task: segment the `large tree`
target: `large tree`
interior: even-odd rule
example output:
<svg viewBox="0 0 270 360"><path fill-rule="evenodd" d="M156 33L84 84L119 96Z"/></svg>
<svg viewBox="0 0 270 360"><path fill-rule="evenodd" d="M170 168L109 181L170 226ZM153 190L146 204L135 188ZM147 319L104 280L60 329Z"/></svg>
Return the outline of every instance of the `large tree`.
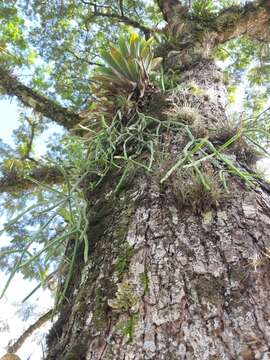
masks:
<svg viewBox="0 0 270 360"><path fill-rule="evenodd" d="M270 1L197 0L113 1L56 0L48 2L37 0L3 1L0 6L0 85L2 96L17 97L22 105L20 128L16 130L14 148L1 144L2 163L0 185L3 207L11 217L4 229L12 238L10 244L2 249L1 266L11 272L10 281L17 270L29 278L38 278L42 287L48 285L54 291L55 308L52 312L56 321L47 338L47 360L108 359L270 359L270 292L269 269L270 243L270 186L256 170L256 162L267 150L269 130L268 105L270 66ZM33 147L41 133L55 123L62 127L48 147L47 155L38 160ZM238 85L246 88L241 112L232 114L230 107Z"/></svg>

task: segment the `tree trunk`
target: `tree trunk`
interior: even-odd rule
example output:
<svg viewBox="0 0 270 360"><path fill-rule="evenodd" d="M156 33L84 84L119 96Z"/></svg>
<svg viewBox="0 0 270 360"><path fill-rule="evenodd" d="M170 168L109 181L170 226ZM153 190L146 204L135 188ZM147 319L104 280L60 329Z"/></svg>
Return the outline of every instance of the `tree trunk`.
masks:
<svg viewBox="0 0 270 360"><path fill-rule="evenodd" d="M247 187L237 176L230 175L228 195L215 176L213 167L205 165L205 171L213 179L211 192L204 191L188 173L175 172L162 185L159 180L173 164L188 141L182 135L166 133L162 137L162 147L166 149L154 176L142 171L137 171L117 197L110 196L114 184L113 177L106 179L95 194L87 194L91 211L88 236L91 250L88 264L78 263L68 294L68 299L62 306L59 318L48 336L48 360L63 359L67 360L152 359L196 359L200 360L239 359L270 359L270 305L269 301L270 291L269 265L270 247L270 191L267 186ZM225 111L226 101L226 90L219 72L212 62L203 61L181 73L182 89L167 96L166 102L153 102L149 111L162 118L169 113L172 106L189 104L200 113L195 129L200 136L216 137L228 124ZM243 148L235 148L237 162ZM200 93L192 91L195 85Z"/></svg>

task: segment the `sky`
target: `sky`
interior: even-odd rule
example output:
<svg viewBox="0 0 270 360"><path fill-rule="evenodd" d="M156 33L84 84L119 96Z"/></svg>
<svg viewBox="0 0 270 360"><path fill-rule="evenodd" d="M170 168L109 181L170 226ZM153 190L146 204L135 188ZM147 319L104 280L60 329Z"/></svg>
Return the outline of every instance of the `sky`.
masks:
<svg viewBox="0 0 270 360"><path fill-rule="evenodd" d="M0 300L0 357L6 353L5 348L11 340L17 339L37 318L45 313L53 306L53 300L49 291L39 291L34 294L30 301L37 306L33 315L26 321L21 318L17 312L22 306L21 302L33 289L37 283L24 280L21 275L17 275L11 283L4 298ZM12 131L18 126L19 108L16 100L0 100L0 138L7 143L12 144ZM42 331L38 331L30 338L26 342L17 353L22 360L26 360L31 354L31 360L35 360L42 359L42 346L37 344L41 338L45 345L45 334L51 326L50 321L42 329ZM40 141L36 151L41 155L46 152L46 143L44 137L44 141ZM0 292L7 281L7 275L0 272ZM9 240L7 237L0 235L0 247ZM10 331L6 332L1 332L2 327L8 323ZM53 129L45 135L48 136L56 129ZM4 223L5 219L0 219L0 224Z"/></svg>
<svg viewBox="0 0 270 360"><path fill-rule="evenodd" d="M14 100L1 100L0 103L0 117L1 123L0 121L1 126L0 131L0 138L6 142L10 143L12 140L11 136L13 131L15 127L16 128L18 121L18 117L19 109L16 101Z"/></svg>

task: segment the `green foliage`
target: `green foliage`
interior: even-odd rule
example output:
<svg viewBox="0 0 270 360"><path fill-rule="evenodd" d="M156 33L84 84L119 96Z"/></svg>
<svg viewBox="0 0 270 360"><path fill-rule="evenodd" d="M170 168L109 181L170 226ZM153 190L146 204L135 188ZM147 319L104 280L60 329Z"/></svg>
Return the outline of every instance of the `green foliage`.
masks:
<svg viewBox="0 0 270 360"><path fill-rule="evenodd" d="M189 5L190 5L191 10L191 14L197 18L198 20L209 21L218 13L218 11L226 9L235 6L239 5L239 3L243 0L187 0L188 4Z"/></svg>
<svg viewBox="0 0 270 360"><path fill-rule="evenodd" d="M89 171L96 175L95 181L88 186L93 190L102 180L109 171L117 171L121 170L122 175L114 191L116 194L124 179L134 167L145 169L151 171L154 158L154 146L159 137L159 130L152 131L151 128L157 124L160 130L161 122L157 120L145 117L140 115L132 119L129 124L123 126L118 113L112 120L110 124L103 124L103 128L96 132L89 130L91 135L88 141L89 153ZM145 151L149 156L146 161L141 161L140 158Z"/></svg>
<svg viewBox="0 0 270 360"><path fill-rule="evenodd" d="M197 169L189 168L181 168L177 170L172 180L172 186L173 192L178 202L178 206L184 208L191 210L196 213L204 212L212 208L216 208L222 204L228 199L230 194L229 190L229 186L227 186L226 179L229 176L225 172L215 173L214 168L209 163L205 162L202 166L197 167Z"/></svg>
<svg viewBox="0 0 270 360"><path fill-rule="evenodd" d="M194 16L200 18L200 19L209 21L214 14L215 16L215 12L216 8L213 0L196 0L192 2L192 12Z"/></svg>
<svg viewBox="0 0 270 360"><path fill-rule="evenodd" d="M227 89L228 91L228 102L231 104L235 102L236 98L237 86L235 85L230 85L230 87L229 85Z"/></svg>
<svg viewBox="0 0 270 360"><path fill-rule="evenodd" d="M0 65L6 67L10 69L19 68L23 66L26 67L32 66L35 62L37 57L37 53L35 49L28 43L26 37L27 29L26 22L21 15L19 10L9 2L1 2L0 7Z"/></svg>
<svg viewBox="0 0 270 360"><path fill-rule="evenodd" d="M2 171L11 171L17 174L17 175L21 174L22 176L25 168L25 164L19 160L17 159L7 159L3 161L2 167Z"/></svg>
<svg viewBox="0 0 270 360"><path fill-rule="evenodd" d="M213 159L214 163L218 160L226 166L228 173L229 173L239 177L245 184L252 186L253 174L238 168L233 162L228 155L223 153L238 139L243 135L242 129L237 132L223 144L219 147L217 149L208 138L195 138L190 131L188 127L185 127L190 140L183 150L183 153L180 158L169 170L162 178L160 182L163 183L176 171L181 168L186 169L193 168L205 189L210 191L211 187L204 175L200 169L200 165L206 161ZM219 174L220 178L224 179L224 170L223 167ZM193 158L196 153L196 160Z"/></svg>
<svg viewBox="0 0 270 360"><path fill-rule="evenodd" d="M57 272L60 280L55 296L55 302L57 307L65 297L79 248L83 247L83 253L84 261L87 262L89 250L86 232L88 228L88 214L85 202L80 191L80 184L83 180L86 174L81 174L78 179L78 172L83 169L79 157L82 155L85 163L85 150L83 154L80 146L77 146L77 152L72 154L76 157L76 162L72 162L72 155L69 160L69 165L72 165L74 173L67 174L64 168L56 164L55 165L62 174L65 180L64 184L60 188L56 186L52 187L41 183L33 179L25 174L23 177L38 184L39 189L43 189L45 197L41 196L36 198L35 202L25 209L10 221L5 224L1 232L8 232L28 218L37 220L41 224L32 233L30 238L26 239L18 244L13 239L10 246L2 247L0 257L2 261L5 258L13 259L12 269L9 278L2 291L1 296L3 296L15 274L20 271L26 274L32 273L37 275L39 283L33 290L24 300L28 299L35 291L41 287L46 287L48 282ZM73 151L76 149L76 139L71 139ZM13 160L10 165L19 167ZM76 168L79 164L80 168ZM55 231L51 231L54 227Z"/></svg>
<svg viewBox="0 0 270 360"><path fill-rule="evenodd" d="M180 118L176 120L173 115L170 120L163 121L140 114L130 125L119 127L116 117L111 125L106 127L96 135L96 138L92 138L90 144L90 149L95 149L95 158L93 158L93 169L97 169L97 163L99 166L99 176L96 180L98 184L108 172L114 169L122 169L122 175L115 189L116 194L124 178L129 176L132 168L141 168L154 174L158 167L156 163L159 158L159 150L158 145L163 132L168 130L172 131L181 132L189 138L189 141L179 156L179 158L166 173L161 176L160 184L163 184L180 169L193 169L199 182L206 191L218 194L214 198L223 198L222 189L227 194L226 174L233 174L239 177L247 186L253 186L253 180L256 174L252 174L239 168L231 158L229 152L230 148L244 137L249 143L251 141L249 133L258 134L259 130L255 128L251 131L250 127L241 127L232 134L228 136L223 144L217 147L206 137L201 137L197 138L192 134L193 126L196 128L200 119L198 112L192 109L196 114L195 123L190 122L187 126L187 120ZM220 168L217 175L222 186L216 192L214 189L215 181L206 175L201 166L209 161L215 167ZM126 267L125 259L119 257L117 264L120 272ZM259 144L255 143L256 148L261 151ZM144 161L139 161L143 153Z"/></svg>
<svg viewBox="0 0 270 360"><path fill-rule="evenodd" d="M151 78L154 84L156 84L160 89L163 93L164 93L173 89L176 88L178 83L179 83L181 76L179 73L172 70L171 69L165 72L163 68L161 67L160 71L153 74Z"/></svg>
<svg viewBox="0 0 270 360"><path fill-rule="evenodd" d="M93 91L97 99L101 99L101 104L98 109L99 113L106 106L105 99L112 105L107 104L107 112L110 112L115 103L115 99L119 101L125 99L124 104L120 107L126 107L127 103L132 99L137 100L138 98L142 98L149 84L149 77L152 72L160 63L162 59L160 58L154 58L153 51L151 46L154 40L153 37L146 41L136 33L132 33L128 38L124 37L120 37L118 41L118 46L109 45L109 51L105 50L101 50L101 56L106 65L105 67L99 67L98 74L94 76L94 80L98 81L99 85L97 86L93 86Z"/></svg>
<svg viewBox="0 0 270 360"><path fill-rule="evenodd" d="M230 90L236 91L239 86L244 86L245 92L243 101L244 103L243 110L246 116L246 117L257 116L265 107L270 94L269 77L270 71L269 67L270 55L270 49L269 44L265 44L245 37L243 37L231 41L219 47L217 51L216 55L219 60L224 62L223 66L228 78L230 79ZM233 93L232 95L230 100L233 100Z"/></svg>
<svg viewBox="0 0 270 360"><path fill-rule="evenodd" d="M171 48L169 49L177 49L182 39L183 41L184 30L183 32L184 26L185 26L183 22L181 25L177 24L178 25L175 24L172 29L168 27L164 29L161 33L156 34L155 37L160 45L165 44Z"/></svg>

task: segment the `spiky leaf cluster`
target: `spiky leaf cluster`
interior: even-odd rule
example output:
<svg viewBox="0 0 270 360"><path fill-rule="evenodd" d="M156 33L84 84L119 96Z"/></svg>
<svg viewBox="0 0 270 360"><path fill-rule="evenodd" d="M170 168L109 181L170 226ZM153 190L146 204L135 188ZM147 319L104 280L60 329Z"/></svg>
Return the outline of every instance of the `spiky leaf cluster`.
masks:
<svg viewBox="0 0 270 360"><path fill-rule="evenodd" d="M152 38L146 40L142 38L136 33L133 33L127 38L123 36L119 38L117 46L109 45L109 51L105 50L101 50L100 54L106 65L98 69L98 74L94 76L94 80L98 81L98 85L92 88L101 106L102 110L106 110L115 104L115 99L117 98L123 102L123 95L128 103L129 100L136 100L143 97L149 85L149 77L151 73L161 62L162 58L156 57L155 59L152 47L154 39Z"/></svg>

